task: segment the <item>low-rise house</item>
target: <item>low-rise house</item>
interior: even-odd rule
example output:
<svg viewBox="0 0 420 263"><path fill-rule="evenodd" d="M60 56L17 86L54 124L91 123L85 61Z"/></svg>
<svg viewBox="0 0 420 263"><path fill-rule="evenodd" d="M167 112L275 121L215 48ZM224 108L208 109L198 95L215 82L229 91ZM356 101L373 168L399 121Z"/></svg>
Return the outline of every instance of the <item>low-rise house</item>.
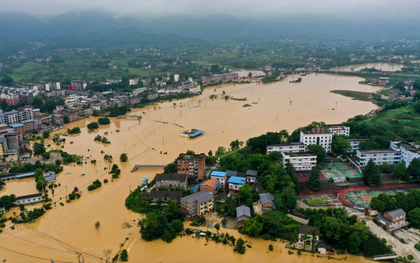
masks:
<svg viewBox="0 0 420 263"><path fill-rule="evenodd" d="M17 197L15 202L13 203L16 205L23 205L36 203L41 202L43 201L42 194L40 193L36 193L38 194L34 194L22 196Z"/></svg>
<svg viewBox="0 0 420 263"><path fill-rule="evenodd" d="M308 225L310 219L311 218L300 212L296 210L291 210L286 214L290 217L297 222L298 222L304 225Z"/></svg>
<svg viewBox="0 0 420 263"><path fill-rule="evenodd" d="M303 245L306 246L312 246L312 242L315 242L315 245L319 240L320 231L319 227L315 227L302 225L299 225L298 228L298 243ZM315 231L315 235L314 237L314 233Z"/></svg>
<svg viewBox="0 0 420 263"><path fill-rule="evenodd" d="M227 182L227 174L226 172L216 171L212 171L210 175L211 179L214 179L221 183L221 187L224 187Z"/></svg>
<svg viewBox="0 0 420 263"><path fill-rule="evenodd" d="M187 175L183 174L178 174L174 173L172 174L157 174L154 180L155 180L155 184L157 188L180 188L184 189L188 186L187 179Z"/></svg>
<svg viewBox="0 0 420 263"><path fill-rule="evenodd" d="M255 183L257 179L258 171L254 170L247 170L246 175L246 179L247 183Z"/></svg>
<svg viewBox="0 0 420 263"><path fill-rule="evenodd" d="M235 193L239 192L240 188L245 184L247 178L239 177L231 176L228 181L229 187L229 192L231 193Z"/></svg>
<svg viewBox="0 0 420 263"><path fill-rule="evenodd" d="M227 177L229 178L233 176L236 177L238 176L238 172L237 171L227 170L226 173Z"/></svg>
<svg viewBox="0 0 420 263"><path fill-rule="evenodd" d="M378 214L378 218L381 223L389 230L394 230L405 226L409 223L406 222L406 214L404 210L400 209L396 209L388 211L387 211L382 214Z"/></svg>
<svg viewBox="0 0 420 263"><path fill-rule="evenodd" d="M260 194L260 201L262 205L263 210L263 214L264 213L271 211L276 208L275 204L275 200L273 195L269 193L262 193L264 194Z"/></svg>
<svg viewBox="0 0 420 263"><path fill-rule="evenodd" d="M251 211L249 207L243 205L238 207L237 206L236 211L237 227L240 228L242 228L245 222L246 221L251 218Z"/></svg>
<svg viewBox="0 0 420 263"><path fill-rule="evenodd" d="M45 179L46 183L51 183L56 181L56 176L55 172L51 171L48 172L43 174L43 175Z"/></svg>
<svg viewBox="0 0 420 263"><path fill-rule="evenodd" d="M219 188L221 184L220 182L214 179L211 179L207 180L200 185L200 191L206 191L212 193L214 196L217 193Z"/></svg>
<svg viewBox="0 0 420 263"><path fill-rule="evenodd" d="M187 196L180 199L182 209L187 211L189 217L197 215L200 216L208 212L209 212L213 211L214 207L214 196L210 193L205 191L201 192L201 191Z"/></svg>
<svg viewBox="0 0 420 263"><path fill-rule="evenodd" d="M153 190L148 194L146 194L141 197L144 198L149 198L151 203L154 203L161 202L165 204L169 201L171 200L176 202L179 203L183 195L183 192L181 191L167 191Z"/></svg>

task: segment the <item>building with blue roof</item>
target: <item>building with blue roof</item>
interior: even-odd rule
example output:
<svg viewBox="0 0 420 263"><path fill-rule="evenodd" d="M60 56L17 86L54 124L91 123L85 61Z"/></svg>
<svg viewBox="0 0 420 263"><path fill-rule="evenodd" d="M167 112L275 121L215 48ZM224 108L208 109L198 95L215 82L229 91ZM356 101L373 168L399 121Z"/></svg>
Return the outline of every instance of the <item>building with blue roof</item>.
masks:
<svg viewBox="0 0 420 263"><path fill-rule="evenodd" d="M229 188L229 192L231 193L235 193L239 192L240 188L245 184L246 180L247 179L243 177L238 177L233 176L228 179Z"/></svg>
<svg viewBox="0 0 420 263"><path fill-rule="evenodd" d="M226 172L218 171L212 171L210 175L211 179L217 180L220 184L220 187L224 188L224 187L227 182L227 174Z"/></svg>

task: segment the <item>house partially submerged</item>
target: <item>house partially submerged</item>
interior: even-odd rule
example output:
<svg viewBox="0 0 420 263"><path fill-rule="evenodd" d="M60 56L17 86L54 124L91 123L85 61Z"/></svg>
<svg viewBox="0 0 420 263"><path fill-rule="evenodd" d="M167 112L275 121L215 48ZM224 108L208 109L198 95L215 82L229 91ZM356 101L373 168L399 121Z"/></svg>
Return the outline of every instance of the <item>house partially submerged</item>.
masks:
<svg viewBox="0 0 420 263"><path fill-rule="evenodd" d="M243 205L238 207L237 206L236 211L237 225L238 229L243 227L243 226L245 222L246 221L251 218L251 211L249 207Z"/></svg>
<svg viewBox="0 0 420 263"><path fill-rule="evenodd" d="M214 205L214 196L210 193L205 191L201 192L201 191L181 198L180 200L181 204L181 208L188 212L188 216L192 216L196 215L200 216L208 212L209 212L213 211Z"/></svg>
<svg viewBox="0 0 420 263"><path fill-rule="evenodd" d="M56 181L56 176L55 172L51 171L44 173L43 175L45 179L46 183L51 183Z"/></svg>
<svg viewBox="0 0 420 263"><path fill-rule="evenodd" d="M23 205L36 203L41 202L43 201L42 194L40 193L36 193L38 194L34 194L22 196L17 197L15 202L13 203L16 205Z"/></svg>

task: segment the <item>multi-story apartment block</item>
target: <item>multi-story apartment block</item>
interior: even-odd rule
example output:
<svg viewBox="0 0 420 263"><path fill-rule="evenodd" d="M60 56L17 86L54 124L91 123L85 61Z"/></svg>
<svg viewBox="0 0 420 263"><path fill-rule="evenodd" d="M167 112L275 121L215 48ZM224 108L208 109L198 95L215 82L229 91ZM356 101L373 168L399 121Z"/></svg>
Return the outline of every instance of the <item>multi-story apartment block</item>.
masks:
<svg viewBox="0 0 420 263"><path fill-rule="evenodd" d="M401 162L401 152L390 149L386 149L382 150L357 150L356 154L357 158L356 162L360 166L366 166L370 159L372 159L375 164L380 165L386 163L390 164L391 165L395 165Z"/></svg>
<svg viewBox="0 0 420 263"><path fill-rule="evenodd" d="M291 142L293 143L276 144L267 146L267 154L271 153L272 152L279 152L298 153L304 153L306 148L304 143L302 142Z"/></svg>
<svg viewBox="0 0 420 263"><path fill-rule="evenodd" d="M213 211L214 207L214 196L209 192L205 191L201 191L187 196L180 199L181 204L181 208L186 209L184 210L188 211L188 216L192 216L196 215L200 216L208 212L209 212Z"/></svg>
<svg viewBox="0 0 420 263"><path fill-rule="evenodd" d="M313 130L305 131L301 131L300 134L300 142L304 143L306 147L310 145L316 144L322 146L326 151L327 152L331 152L331 145L333 134L328 131L328 129L311 129Z"/></svg>
<svg viewBox="0 0 420 263"><path fill-rule="evenodd" d="M184 174L190 177L192 176L197 177L198 180L203 180L205 175L205 155L206 154L203 153L199 154L180 154L178 158L177 159L177 173L180 174Z"/></svg>
<svg viewBox="0 0 420 263"><path fill-rule="evenodd" d="M282 161L284 166L287 162L288 163L292 164L296 171L304 171L311 170L313 166L315 166L317 162L317 157L315 154L311 153L290 153L286 152L281 154L284 156Z"/></svg>
<svg viewBox="0 0 420 263"><path fill-rule="evenodd" d="M0 124L6 124L11 125L21 123L28 120L32 120L34 116L33 112L33 108L29 106L21 108L17 108L19 109L3 113L4 112L0 110Z"/></svg>
<svg viewBox="0 0 420 263"><path fill-rule="evenodd" d="M420 146L413 143L395 141L391 141L390 144L390 148L401 153L401 162L402 160L407 168L410 165L411 161L415 159L420 159Z"/></svg>
<svg viewBox="0 0 420 263"><path fill-rule="evenodd" d="M330 124L332 125L327 125L327 130L334 135L340 135L347 136L347 138L350 134L350 127L347 127L343 125L339 124Z"/></svg>

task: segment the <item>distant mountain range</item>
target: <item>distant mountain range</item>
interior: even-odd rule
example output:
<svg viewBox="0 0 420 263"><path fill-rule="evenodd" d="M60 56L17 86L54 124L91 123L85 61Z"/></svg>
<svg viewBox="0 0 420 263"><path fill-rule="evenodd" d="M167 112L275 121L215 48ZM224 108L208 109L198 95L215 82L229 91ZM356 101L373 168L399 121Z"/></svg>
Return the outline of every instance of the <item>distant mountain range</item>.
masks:
<svg viewBox="0 0 420 263"><path fill-rule="evenodd" d="M415 23L407 25L391 23L386 21L363 23L357 23L351 22L331 16L296 16L280 17L273 19L240 19L225 15L218 15L196 18L185 16L170 16L153 19L142 19L134 17L122 17L118 18L106 13L95 11L73 11L52 18L46 21L24 13L0 13L0 52L18 50L24 47L29 41L36 42L47 42L50 46L63 47L91 47L110 48L130 46L154 46L185 45L201 43L244 43L275 42L284 39L302 39L310 41L347 40L360 40L399 38L420 38L420 27Z"/></svg>

